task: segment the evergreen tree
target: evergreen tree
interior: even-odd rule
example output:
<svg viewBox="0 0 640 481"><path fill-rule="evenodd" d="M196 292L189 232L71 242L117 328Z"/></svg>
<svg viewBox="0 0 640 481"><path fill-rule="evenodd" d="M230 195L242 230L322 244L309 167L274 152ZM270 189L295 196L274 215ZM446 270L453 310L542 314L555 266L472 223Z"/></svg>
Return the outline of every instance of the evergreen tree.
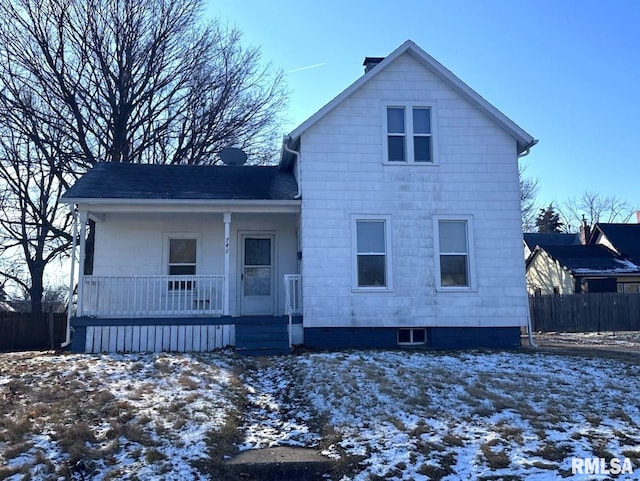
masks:
<svg viewBox="0 0 640 481"><path fill-rule="evenodd" d="M551 203L547 208L540 209L540 213L536 219L536 224L539 233L557 233L562 232L562 226L564 225L560 220L560 215L555 210L555 209Z"/></svg>

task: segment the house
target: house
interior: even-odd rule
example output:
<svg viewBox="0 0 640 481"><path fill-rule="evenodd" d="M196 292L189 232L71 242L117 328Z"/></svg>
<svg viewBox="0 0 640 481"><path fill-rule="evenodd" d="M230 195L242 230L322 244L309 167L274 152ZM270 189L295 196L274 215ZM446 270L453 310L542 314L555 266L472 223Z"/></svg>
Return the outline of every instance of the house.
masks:
<svg viewBox="0 0 640 481"><path fill-rule="evenodd" d="M97 164L63 196L77 211L81 233L80 258L85 259L87 221L95 221L95 249L92 275L80 274L77 311L72 318L74 350L206 350L228 344L253 352L269 352L300 343L317 348L420 346L439 348L520 346L520 329L527 324L528 308L522 250L517 157L527 154L537 141L410 40L384 58L366 57L365 74L284 138L279 166L181 166Z"/></svg>
<svg viewBox="0 0 640 481"><path fill-rule="evenodd" d="M526 262L528 292L533 295L564 294L573 294L587 292L622 292L635 293L640 292L640 224L619 224L597 223L591 229L583 228L585 244L546 244L538 243Z"/></svg>
<svg viewBox="0 0 640 481"><path fill-rule="evenodd" d="M529 257L534 250L536 246L559 245L580 245L581 243L580 234L566 233L540 233L537 232L533 233L523 233L524 256L525 260Z"/></svg>
<svg viewBox="0 0 640 481"><path fill-rule="evenodd" d="M640 266L619 255L604 245L597 244L587 245L538 245L527 261L527 280L529 293L533 295L565 294L576 294L586 292L616 292L619 285L624 285L626 280L637 281L640 277Z"/></svg>

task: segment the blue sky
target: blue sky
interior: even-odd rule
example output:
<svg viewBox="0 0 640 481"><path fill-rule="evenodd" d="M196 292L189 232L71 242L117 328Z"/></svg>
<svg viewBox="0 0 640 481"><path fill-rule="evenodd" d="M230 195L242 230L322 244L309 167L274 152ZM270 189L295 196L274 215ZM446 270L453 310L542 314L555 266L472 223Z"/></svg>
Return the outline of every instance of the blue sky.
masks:
<svg viewBox="0 0 640 481"><path fill-rule="evenodd" d="M539 143L525 160L528 175L539 180L538 204L559 203L588 191L617 196L640 208L640 41L640 2L633 0L594 1L590 0L446 0L366 1L215 0L209 2L206 14L241 29L244 45L261 47L263 59L284 70L291 93L287 124L283 126L283 134L290 131L329 101L363 73L362 62L365 56L385 56L410 38L537 139Z"/></svg>

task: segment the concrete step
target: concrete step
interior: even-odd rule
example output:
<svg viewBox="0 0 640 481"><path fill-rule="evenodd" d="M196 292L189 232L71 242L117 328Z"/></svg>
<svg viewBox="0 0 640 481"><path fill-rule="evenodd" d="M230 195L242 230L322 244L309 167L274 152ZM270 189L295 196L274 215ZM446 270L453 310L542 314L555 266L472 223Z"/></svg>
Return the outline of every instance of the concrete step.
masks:
<svg viewBox="0 0 640 481"><path fill-rule="evenodd" d="M248 481L327 481L333 473L334 462L319 454L317 450L305 448L281 447L244 451L227 462L231 479L240 479Z"/></svg>

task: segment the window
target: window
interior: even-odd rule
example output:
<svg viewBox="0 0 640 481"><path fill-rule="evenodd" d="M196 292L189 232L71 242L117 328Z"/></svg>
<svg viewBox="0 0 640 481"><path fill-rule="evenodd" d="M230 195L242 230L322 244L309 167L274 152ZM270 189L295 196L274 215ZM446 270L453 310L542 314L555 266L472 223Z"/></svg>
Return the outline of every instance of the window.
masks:
<svg viewBox="0 0 640 481"><path fill-rule="evenodd" d="M169 244L168 275L196 275L197 244L197 240L193 238L169 238ZM189 290L193 287L191 281L182 280L180 281L169 281L169 290Z"/></svg>
<svg viewBox="0 0 640 481"><path fill-rule="evenodd" d="M640 293L640 283L632 282L628 282L624 283L618 283L617 286L617 292L620 293Z"/></svg>
<svg viewBox="0 0 640 481"><path fill-rule="evenodd" d="M370 218L354 218L355 235L354 237L355 250L354 288L391 288L390 271L388 224L388 216L374 216Z"/></svg>
<svg viewBox="0 0 640 481"><path fill-rule="evenodd" d="M474 278L471 254L472 250L470 231L471 217L459 217L457 218L436 218L434 224L438 255L437 270L438 277L437 287L442 288L474 288Z"/></svg>
<svg viewBox="0 0 640 481"><path fill-rule="evenodd" d="M385 106L386 123L385 144L385 161L389 163L434 163L435 159L433 112L433 106L413 105L390 105Z"/></svg>
<svg viewBox="0 0 640 481"><path fill-rule="evenodd" d="M422 328L400 328L397 332L397 345L422 345L426 343L426 329Z"/></svg>

